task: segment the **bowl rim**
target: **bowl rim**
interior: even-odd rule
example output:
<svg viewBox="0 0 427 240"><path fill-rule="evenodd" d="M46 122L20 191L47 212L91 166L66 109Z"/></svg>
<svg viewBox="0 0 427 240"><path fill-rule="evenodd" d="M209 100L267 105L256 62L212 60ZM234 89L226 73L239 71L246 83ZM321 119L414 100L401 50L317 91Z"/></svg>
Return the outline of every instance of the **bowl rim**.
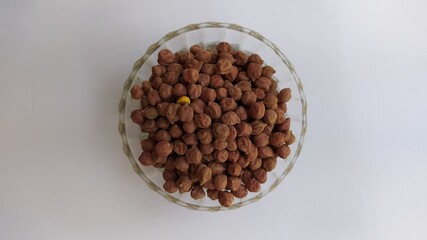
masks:
<svg viewBox="0 0 427 240"><path fill-rule="evenodd" d="M293 168L301 152L307 127L307 104L301 80L297 74L293 65L279 49L276 45L264 37L259 33L250 29L241 26L237 24L217 22L202 22L204 23L191 24L174 31L170 32L149 47L141 58L137 60L133 66L131 73L123 85L123 90L119 105L119 120L118 129L121 136L123 151L131 163L135 172L139 175L150 188L158 193L170 202L174 203L189 209L208 211L212 212L236 209L257 201L266 195L277 187L289 173ZM234 204L227 208L220 206L201 206L183 201L167 193L148 178L137 163L130 149L126 134L125 116L126 102L130 87L140 68L144 64L151 54L168 41L183 33L204 28L224 28L239 31L247 34L263 42L274 51L288 68L298 88L302 110L302 123L301 132L297 148L288 166L282 174L265 190L250 198Z"/></svg>

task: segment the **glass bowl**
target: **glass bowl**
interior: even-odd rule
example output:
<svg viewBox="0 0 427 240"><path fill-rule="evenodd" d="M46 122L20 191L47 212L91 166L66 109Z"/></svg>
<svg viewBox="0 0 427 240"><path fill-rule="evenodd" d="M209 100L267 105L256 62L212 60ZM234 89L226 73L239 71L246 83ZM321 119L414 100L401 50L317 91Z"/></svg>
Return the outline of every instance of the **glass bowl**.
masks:
<svg viewBox="0 0 427 240"><path fill-rule="evenodd" d="M307 125L306 118L307 107L302 84L291 63L277 47L259 33L235 24L211 22L192 24L175 31L169 33L148 48L145 54L134 64L131 74L124 84L123 93L119 105L119 131L122 139L124 152L130 161L135 172L146 182L148 186L169 201L190 209L210 211L217 211L235 209L254 202L260 199L274 189L281 182L294 166L302 148ZM268 179L266 183L262 184L260 192L250 193L243 199L236 198L230 208L222 207L219 203L206 197L200 200L193 200L189 193L182 194L177 193L171 194L163 190L163 184L162 169L142 166L137 159L142 151L140 141L147 138L147 134L141 132L140 127L131 120L130 116L132 111L140 107L140 102L132 100L129 91L130 87L136 84L140 84L151 76L151 67L157 64L157 54L162 49L167 48L174 52L184 49L188 49L195 44L200 44L207 48L223 41L229 42L235 49L250 53L257 53L262 57L266 65L272 66L276 71L274 77L280 89L287 87L292 89L292 98L287 105L288 109L286 115L291 118L291 128L296 138L295 142L290 146L291 152L288 158L284 159L279 158L275 169L268 173Z"/></svg>

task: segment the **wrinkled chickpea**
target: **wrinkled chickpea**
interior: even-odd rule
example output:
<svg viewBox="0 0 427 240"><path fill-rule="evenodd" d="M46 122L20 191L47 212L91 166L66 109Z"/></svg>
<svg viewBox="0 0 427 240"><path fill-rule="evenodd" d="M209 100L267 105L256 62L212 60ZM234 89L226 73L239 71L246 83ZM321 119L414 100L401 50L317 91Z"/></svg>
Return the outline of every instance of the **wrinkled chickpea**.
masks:
<svg viewBox="0 0 427 240"><path fill-rule="evenodd" d="M183 105L179 110L179 120L182 122L189 122L193 120L194 114L193 109L192 107L188 105Z"/></svg>
<svg viewBox="0 0 427 240"><path fill-rule="evenodd" d="M199 149L195 146L192 146L191 148L186 151L185 156L186 161L190 164L197 164L201 163L202 158L202 154Z"/></svg>
<svg viewBox="0 0 427 240"><path fill-rule="evenodd" d="M214 147L212 143L207 143L209 144L199 144L200 150L203 155L207 155L212 153L214 151Z"/></svg>
<svg viewBox="0 0 427 240"><path fill-rule="evenodd" d="M188 122L183 122L182 125L183 130L187 133L194 133L197 128L196 124L195 124L194 120L192 120Z"/></svg>
<svg viewBox="0 0 427 240"><path fill-rule="evenodd" d="M204 101L200 99L196 99L194 100L190 103L191 108L192 107L194 111L194 113L204 113L206 105Z"/></svg>
<svg viewBox="0 0 427 240"><path fill-rule="evenodd" d="M166 181L163 185L164 190L169 193L175 193L178 189L178 187L175 181Z"/></svg>
<svg viewBox="0 0 427 240"><path fill-rule="evenodd" d="M151 91L147 94L147 98L150 105L154 106L161 102L162 100L160 96L158 91L153 89L151 89Z"/></svg>
<svg viewBox="0 0 427 240"><path fill-rule="evenodd" d="M273 170L276 167L277 163L277 159L273 157L268 158L264 159L262 161L262 168L263 168L267 171L269 172Z"/></svg>
<svg viewBox="0 0 427 240"><path fill-rule="evenodd" d="M199 84L203 87L207 87L209 85L210 81L210 75L205 74L201 73L199 74L199 78L197 82Z"/></svg>
<svg viewBox="0 0 427 240"><path fill-rule="evenodd" d="M280 157L284 159L288 157L290 155L291 151L288 145L283 145L275 149L274 153Z"/></svg>
<svg viewBox="0 0 427 240"><path fill-rule="evenodd" d="M156 132L156 141L161 142L159 141L163 141L170 142L171 141L171 137L168 132L169 131L167 131L163 129Z"/></svg>
<svg viewBox="0 0 427 240"><path fill-rule="evenodd" d="M180 140L176 140L173 144L174 148L174 152L179 155L183 155L187 152L188 148L186 144Z"/></svg>
<svg viewBox="0 0 427 240"><path fill-rule="evenodd" d="M172 63L176 62L175 54L173 54L170 50L166 49L162 49L158 54L158 63L163 66L167 66Z"/></svg>
<svg viewBox="0 0 427 240"><path fill-rule="evenodd" d="M204 144L208 144L212 142L213 137L213 133L212 129L206 128L204 129L199 129L197 133L197 136L200 142L200 143Z"/></svg>
<svg viewBox="0 0 427 240"><path fill-rule="evenodd" d="M176 104L173 103L169 104L166 110L166 116L170 123L173 124L177 121L179 120L179 114L181 106L180 104Z"/></svg>
<svg viewBox="0 0 427 240"><path fill-rule="evenodd" d="M231 98L225 98L220 101L219 105L221 108L222 112L226 112L235 110L237 108L237 104L235 100ZM243 102L243 99L242 100Z"/></svg>
<svg viewBox="0 0 427 240"><path fill-rule="evenodd" d="M261 133L257 135L256 134L253 138L253 141L256 147L261 147L266 146L268 145L270 140L269 141L269 136L265 133Z"/></svg>
<svg viewBox="0 0 427 240"><path fill-rule="evenodd" d="M194 119L195 123L198 128L209 128L211 125L211 118L206 114L202 113L200 114L196 114L194 115Z"/></svg>
<svg viewBox="0 0 427 240"><path fill-rule="evenodd" d="M193 84L193 83L188 85L188 96L192 99L196 99L200 97L202 93L202 86L198 84Z"/></svg>
<svg viewBox="0 0 427 240"><path fill-rule="evenodd" d="M200 98L206 102L207 103L213 101L215 101L216 97L216 94L215 90L207 87L203 87L202 92L202 94Z"/></svg>
<svg viewBox="0 0 427 240"><path fill-rule="evenodd" d="M220 76L222 75L215 74L210 77L209 87L216 89L222 87L223 87L224 83L224 81L222 77Z"/></svg>
<svg viewBox="0 0 427 240"><path fill-rule="evenodd" d="M188 133L184 134L181 138L184 143L189 146L194 146L198 144L198 139L196 134L192 133Z"/></svg>
<svg viewBox="0 0 427 240"><path fill-rule="evenodd" d="M208 75L213 75L214 73L215 66L214 64L206 63L204 64L203 65L201 69L201 73Z"/></svg>
<svg viewBox="0 0 427 240"><path fill-rule="evenodd" d="M227 176L225 174L219 173L221 174L217 174L214 178L214 181L215 189L219 191L221 191L225 189L227 185Z"/></svg>
<svg viewBox="0 0 427 240"><path fill-rule="evenodd" d="M137 100L141 99L144 95L144 93L141 87L142 86L136 85L134 85L131 89L130 91L131 95L132 98L136 100Z"/></svg>
<svg viewBox="0 0 427 240"><path fill-rule="evenodd" d="M267 109L265 112L264 117L262 119L264 122L270 125L274 125L276 122L278 116L277 115L276 111L271 109Z"/></svg>
<svg viewBox="0 0 427 240"><path fill-rule="evenodd" d="M228 96L228 92L226 88L225 87L222 87L215 89L216 93L216 100L220 101L224 99Z"/></svg>
<svg viewBox="0 0 427 240"><path fill-rule="evenodd" d="M161 141L157 143L154 150L154 153L160 156L164 156L165 157L172 153L173 149L173 145L169 142L165 141Z"/></svg>
<svg viewBox="0 0 427 240"><path fill-rule="evenodd" d="M218 103L211 101L210 101L205 108L205 113L211 117L213 119L218 119L221 117L221 113L222 114L220 105Z"/></svg>
<svg viewBox="0 0 427 240"><path fill-rule="evenodd" d="M249 110L251 117L257 120L259 120L264 116L265 112L265 106L263 102L256 102L250 106Z"/></svg>
<svg viewBox="0 0 427 240"><path fill-rule="evenodd" d="M278 96L279 102L283 103L284 102L288 102L291 98L291 89L289 88L284 88L286 89L282 89L279 93Z"/></svg>
<svg viewBox="0 0 427 240"><path fill-rule="evenodd" d="M177 138L181 137L183 133L181 129L178 125L174 124L173 124L168 131L171 137L173 138Z"/></svg>
<svg viewBox="0 0 427 240"><path fill-rule="evenodd" d="M228 95L233 99L236 101L240 100L242 96L242 91L238 86L234 86L230 88L228 88Z"/></svg>
<svg viewBox="0 0 427 240"><path fill-rule="evenodd" d="M218 150L222 150L227 148L228 144L228 142L227 141L219 140L215 139L212 143L213 147Z"/></svg>
<svg viewBox="0 0 427 240"><path fill-rule="evenodd" d="M241 122L240 118L239 117L235 112L231 111L229 111L221 116L221 122L227 125L234 125Z"/></svg>
<svg viewBox="0 0 427 240"><path fill-rule="evenodd" d="M149 106L147 107L143 110L142 109L142 113L145 119L152 119L152 120L157 118L159 115L156 108L157 107Z"/></svg>
<svg viewBox="0 0 427 240"><path fill-rule="evenodd" d="M233 68L232 63L231 61L223 59L219 59L215 66L215 72L218 74L227 74L231 73Z"/></svg>
<svg viewBox="0 0 427 240"><path fill-rule="evenodd" d="M228 158L228 151L225 149L221 149L223 150L214 150L213 155L214 156L214 160L221 163L226 161Z"/></svg>
<svg viewBox="0 0 427 240"><path fill-rule="evenodd" d="M270 95L266 95L266 96L263 100L263 102L266 108L273 109L273 110L277 108L277 106L278 100L276 96L272 95L268 94Z"/></svg>
<svg viewBox="0 0 427 240"><path fill-rule="evenodd" d="M249 78L254 81L260 77L262 73L262 68L261 64L250 62L247 68L247 73Z"/></svg>
<svg viewBox="0 0 427 240"><path fill-rule="evenodd" d="M181 194L185 192L191 191L190 190L193 184L189 177L187 176L180 176L176 183L177 183L178 189Z"/></svg>

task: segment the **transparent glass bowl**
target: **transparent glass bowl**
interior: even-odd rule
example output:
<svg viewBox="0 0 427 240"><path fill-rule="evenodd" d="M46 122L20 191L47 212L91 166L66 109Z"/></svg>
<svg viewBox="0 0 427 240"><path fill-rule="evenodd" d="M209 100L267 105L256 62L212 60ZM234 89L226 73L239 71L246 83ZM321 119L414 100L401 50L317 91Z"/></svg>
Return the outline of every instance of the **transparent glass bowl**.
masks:
<svg viewBox="0 0 427 240"><path fill-rule="evenodd" d="M235 209L258 200L274 189L292 169L302 149L307 124L306 119L307 107L302 84L291 63L275 45L258 33L235 24L211 22L192 24L178 30L169 33L148 48L144 56L135 63L132 72L124 84L123 93L119 105L119 130L122 139L124 152L129 159L136 173L146 182L148 186L169 201L190 209L212 211ZM266 65L272 66L276 71L274 77L277 81L280 89L287 87L292 89L292 98L287 105L288 109L286 115L291 118L291 129L296 137L295 143L290 146L291 150L290 156L285 159L278 159L276 168L268 174L268 181L262 185L259 193L249 193L247 197L240 199L236 198L231 207L227 208L221 206L217 201L213 201L207 197L200 200L193 200L188 192L181 195L177 193L171 194L164 191L162 186L164 182L161 169L142 166L137 159L142 151L140 144L141 139L147 138L147 134L141 133L140 127L132 122L130 115L132 111L140 107L140 102L132 100L129 91L130 87L136 84L140 84L144 80L149 79L152 66L157 65L157 54L162 49L167 48L174 52L184 49L188 49L195 44L200 44L206 47L212 46L223 41L229 42L236 49L251 53L257 53L262 57Z"/></svg>

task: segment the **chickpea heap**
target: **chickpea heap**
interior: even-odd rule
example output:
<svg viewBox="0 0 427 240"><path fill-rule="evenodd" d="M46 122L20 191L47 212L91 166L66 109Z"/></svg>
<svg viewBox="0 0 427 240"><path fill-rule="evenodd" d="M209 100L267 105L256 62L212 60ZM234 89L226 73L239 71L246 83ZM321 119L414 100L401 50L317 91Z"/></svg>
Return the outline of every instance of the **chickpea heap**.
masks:
<svg viewBox="0 0 427 240"><path fill-rule="evenodd" d="M287 88L278 91L277 82L271 79L275 71L272 67L263 65L263 61L258 54L248 55L241 51L234 51L228 42L221 42L213 49L205 49L198 45L191 46L190 50L173 53L165 48L158 53L158 65L153 67L150 79L132 87L130 91L132 98L141 102L141 108L131 112L131 119L141 126L142 131L148 133L148 139L141 141L142 151L139 160L142 165L163 168L164 190L170 193L181 193L190 192L192 198L201 199L206 195L213 200L218 200L223 207L230 207L235 198L245 198L249 192L259 192L261 184L267 182L267 173L276 167L277 157L286 158L290 153L289 145L296 140L290 129L290 119L285 116L287 108L286 103L291 97L291 90Z"/></svg>

